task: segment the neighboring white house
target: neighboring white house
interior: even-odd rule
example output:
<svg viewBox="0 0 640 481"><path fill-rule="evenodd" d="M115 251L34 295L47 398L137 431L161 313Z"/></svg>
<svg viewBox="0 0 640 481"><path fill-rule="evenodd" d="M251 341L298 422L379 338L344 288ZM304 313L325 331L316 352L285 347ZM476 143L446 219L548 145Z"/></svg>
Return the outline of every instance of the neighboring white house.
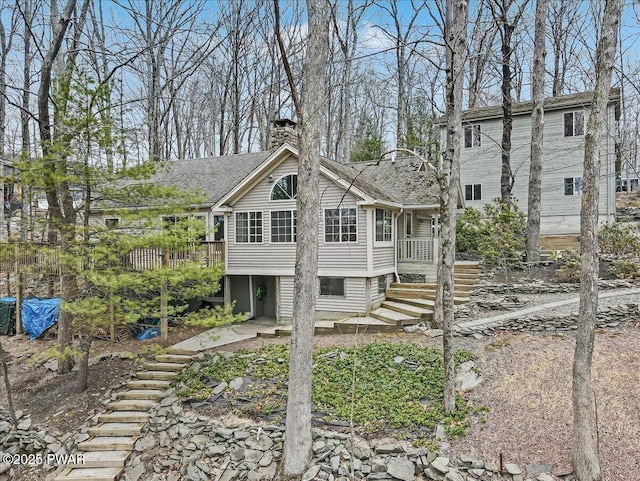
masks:
<svg viewBox="0 0 640 481"><path fill-rule="evenodd" d="M580 232L580 214L583 183L584 136L593 93L589 92L546 99L544 107L544 158L542 172L541 235L576 234ZM466 206L481 209L483 205L500 196L502 120L502 106L472 109L463 113L464 136L461 151L461 184ZM611 89L607 112L607 122L603 129L600 147L601 163L599 208L600 223L613 222L615 213L616 171L616 122L619 117L620 89ZM515 176L512 194L520 210L527 214L532 102L514 103L511 157L511 168Z"/></svg>
<svg viewBox="0 0 640 481"><path fill-rule="evenodd" d="M322 158L320 171L319 250L317 311L319 317L330 317L369 312L379 306L390 283L406 273L420 276L425 280L435 280L437 252L438 189L435 172L415 157L369 162L344 164ZM157 183L202 191L207 198L196 214L205 220L209 233L204 242L210 244L210 251L221 253L225 269L224 302L236 301L237 312L249 312L252 317L266 317L284 320L292 317L294 273L296 249L296 211L298 152L291 144L285 143L271 151L171 162L150 181ZM116 226L120 219L100 211L101 222ZM290 123L283 128L291 129Z"/></svg>

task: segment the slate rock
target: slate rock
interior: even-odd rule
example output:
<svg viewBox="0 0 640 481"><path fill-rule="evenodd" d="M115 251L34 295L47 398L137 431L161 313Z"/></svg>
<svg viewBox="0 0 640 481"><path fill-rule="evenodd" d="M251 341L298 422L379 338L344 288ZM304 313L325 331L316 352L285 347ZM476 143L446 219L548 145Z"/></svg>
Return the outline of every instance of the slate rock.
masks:
<svg viewBox="0 0 640 481"><path fill-rule="evenodd" d="M413 481L415 472L415 467L413 463L406 457L390 458L387 464L387 473L394 477L395 479L399 479L405 481Z"/></svg>
<svg viewBox="0 0 640 481"><path fill-rule="evenodd" d="M513 476L514 475L518 475L522 473L521 470L517 464L508 463L504 465L504 467L505 471L509 474Z"/></svg>
<svg viewBox="0 0 640 481"><path fill-rule="evenodd" d="M302 481L310 481L315 478L318 474L320 472L321 466L317 465L315 465L311 467L303 474Z"/></svg>

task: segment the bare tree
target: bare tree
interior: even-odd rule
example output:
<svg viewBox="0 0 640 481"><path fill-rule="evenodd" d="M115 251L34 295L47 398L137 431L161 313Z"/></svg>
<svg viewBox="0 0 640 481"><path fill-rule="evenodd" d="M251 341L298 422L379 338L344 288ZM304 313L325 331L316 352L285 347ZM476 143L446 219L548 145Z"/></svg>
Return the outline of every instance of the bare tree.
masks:
<svg viewBox="0 0 640 481"><path fill-rule="evenodd" d="M526 239L527 261L536 263L540 258L540 249L539 245L540 227L541 181L543 157L544 102L544 86L546 50L545 45L545 24L547 5L547 0L536 0L534 50L532 80L532 105L530 163L530 172L528 192L528 209Z"/></svg>
<svg viewBox="0 0 640 481"><path fill-rule="evenodd" d="M440 212L441 220L440 247L437 272L437 281L434 317L436 324L441 326L443 331L443 349L445 382L444 399L445 412L449 413L455 410L454 348L453 337L454 303L454 288L453 279L455 256L456 215L460 176L460 147L462 139L462 101L465 61L467 57L466 29L468 16L468 2L464 0L447 0L446 5L445 37L447 65L446 72L447 79L446 88L446 145L443 154L443 168L439 176L440 192Z"/></svg>
<svg viewBox="0 0 640 481"><path fill-rule="evenodd" d="M482 101L481 97L484 89L485 69L490 59L491 53L498 30L495 23L491 17L491 13L487 11L486 4L483 0L476 3L475 19L473 23L473 27L469 44L469 91L468 108L471 109L481 106Z"/></svg>
<svg viewBox="0 0 640 481"><path fill-rule="evenodd" d="M501 202L507 205L511 205L511 193L514 183L514 175L511 168L511 136L513 120L512 111L513 100L512 95L512 85L513 75L512 56L514 48L513 41L515 31L525 11L528 0L489 0L489 7L499 30L501 43L501 82L503 121L503 127L501 147L502 168L501 173Z"/></svg>
<svg viewBox="0 0 640 481"><path fill-rule="evenodd" d="M574 475L578 481L602 481L598 449L598 438L591 380L591 371L598 301L598 210L600 163L599 147L603 129L607 122L607 111L612 73L623 0L606 0L600 36L596 51L595 78L596 84L585 134L584 179L581 212L581 264L580 287L579 320L575 347L573 367L573 459Z"/></svg>
<svg viewBox="0 0 640 481"><path fill-rule="evenodd" d="M302 89L299 97L279 33L279 0L275 0L276 14L276 28L284 66L291 88L299 125L298 142L299 153L297 211L298 233L297 239L294 285L293 325L291 340L285 440L281 474L284 479L300 479L312 455L311 411L313 334L317 291L319 176L321 137L324 103L326 92L325 80L328 60L329 22L329 0L308 0L308 37L302 77Z"/></svg>

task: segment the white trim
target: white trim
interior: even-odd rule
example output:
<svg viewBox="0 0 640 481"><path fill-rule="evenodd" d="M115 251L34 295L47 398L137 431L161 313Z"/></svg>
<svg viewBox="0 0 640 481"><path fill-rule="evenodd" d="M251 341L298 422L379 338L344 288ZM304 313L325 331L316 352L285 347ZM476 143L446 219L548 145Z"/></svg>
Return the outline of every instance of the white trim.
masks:
<svg viewBox="0 0 640 481"><path fill-rule="evenodd" d="M250 303L250 317L248 318L254 318L255 316L255 312L253 282L253 275L249 275L251 276L248 276Z"/></svg>
<svg viewBox="0 0 640 481"><path fill-rule="evenodd" d="M287 199L276 199L278 200L271 199L272 193L274 189L277 184L281 179L290 175L298 177L298 171L282 174L278 179L273 181L273 186L270 188L268 201L269 203L273 202L277 203L286 202L292 202L290 201L296 202L297 198L297 182L296 185L296 197ZM268 173L267 177L272 174Z"/></svg>
<svg viewBox="0 0 640 481"><path fill-rule="evenodd" d="M271 276L294 277L295 273L294 267L281 269L250 267L252 268L233 268L229 269L224 273L227 275L244 275L267 276ZM330 268L328 269L318 269L318 277L337 277L360 278L370 277L372 275L376 275L367 271L345 270L338 270ZM380 273L388 272L389 267L379 269Z"/></svg>
<svg viewBox="0 0 640 481"><path fill-rule="evenodd" d="M265 233L264 224L265 216L264 211L260 210L242 210L238 211L234 211L232 214L234 217L234 226L233 241L234 245L238 246L253 245L258 245L265 244ZM248 216L247 221L248 223L247 228L248 230L247 235L249 240L246 242L237 242L237 215L244 213L250 214L251 213L256 213L260 211L261 215L262 241L258 242L250 242L250 215Z"/></svg>
<svg viewBox="0 0 640 481"><path fill-rule="evenodd" d="M367 271L371 271L373 268L373 250L374 246L373 244L374 236L372 235L374 222L373 223L373 218L375 209L371 208L366 208L368 209L364 209L366 224L366 249Z"/></svg>
<svg viewBox="0 0 640 481"><path fill-rule="evenodd" d="M396 219L399 217L394 215L394 212L389 209L380 208L379 206L374 209L373 231L372 236L373 234L374 247L392 247L394 244L395 232L397 229L397 221L394 226L394 218ZM377 237L376 212L376 210L383 210L383 223L384 221L384 211L391 213L391 239L388 241L383 240L378 242ZM384 231L383 236L384 238Z"/></svg>
<svg viewBox="0 0 640 481"><path fill-rule="evenodd" d="M322 216L321 245L336 246L346 244L352 244L350 245L358 244L359 240L359 210L357 206L342 206L337 208L331 207L322 207L321 212ZM355 225L356 229L356 241L326 241L326 223L325 210L337 210L341 211L343 209L354 209L356 217ZM340 222L339 226L340 230L339 234L342 236L342 223ZM342 219L341 212L339 212L339 218Z"/></svg>
<svg viewBox="0 0 640 481"><path fill-rule="evenodd" d="M371 206L381 208L385 208L388 210L398 210L403 209L404 205L400 203L378 200L368 202L370 201L361 201L357 202L358 205L363 207L367 206Z"/></svg>
<svg viewBox="0 0 640 481"><path fill-rule="evenodd" d="M285 245L296 244L297 231L297 208L290 208L288 209L277 209L269 210L269 220L268 224L269 228L269 245ZM273 241L272 234L272 214L275 212L292 212L291 221L291 227L292 241ZM294 231L294 219L295 217L296 222L296 226ZM296 216L294 217L294 213L296 213Z"/></svg>

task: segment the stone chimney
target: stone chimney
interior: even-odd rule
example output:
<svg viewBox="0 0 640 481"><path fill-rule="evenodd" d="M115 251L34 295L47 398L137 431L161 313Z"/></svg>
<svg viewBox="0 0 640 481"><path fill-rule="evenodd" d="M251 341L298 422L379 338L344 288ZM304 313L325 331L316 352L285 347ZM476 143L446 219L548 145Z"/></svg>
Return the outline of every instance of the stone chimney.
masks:
<svg viewBox="0 0 640 481"><path fill-rule="evenodd" d="M276 119L272 121L270 128L270 146L272 151L275 151L285 143L295 147L297 146L297 123L289 119Z"/></svg>

